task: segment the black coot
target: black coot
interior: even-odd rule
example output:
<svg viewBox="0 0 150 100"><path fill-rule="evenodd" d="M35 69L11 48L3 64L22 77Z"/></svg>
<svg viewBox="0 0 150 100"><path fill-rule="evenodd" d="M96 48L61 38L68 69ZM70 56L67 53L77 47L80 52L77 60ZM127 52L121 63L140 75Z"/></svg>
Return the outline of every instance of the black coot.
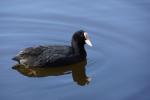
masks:
<svg viewBox="0 0 150 100"><path fill-rule="evenodd" d="M84 30L80 30L76 32L75 32L72 38L71 46L64 46L56 45L44 46L30 47L23 50L18 53L13 59L14 60L18 62L20 64L29 67L43 67L58 66L67 65L79 62L85 59L86 59L87 54L86 53L84 46L85 43L89 45L90 46L92 46L92 43L91 43L89 38L87 32L83 31Z"/></svg>

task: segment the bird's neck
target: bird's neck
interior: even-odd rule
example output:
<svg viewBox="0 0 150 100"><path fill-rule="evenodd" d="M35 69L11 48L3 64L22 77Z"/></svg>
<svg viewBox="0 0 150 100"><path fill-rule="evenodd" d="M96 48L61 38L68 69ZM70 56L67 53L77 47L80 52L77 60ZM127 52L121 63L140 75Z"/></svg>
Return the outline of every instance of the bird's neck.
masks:
<svg viewBox="0 0 150 100"><path fill-rule="evenodd" d="M86 57L87 54L86 53L84 46L84 44L80 44L75 42L72 42L72 47L75 54L76 55L80 55L84 57Z"/></svg>

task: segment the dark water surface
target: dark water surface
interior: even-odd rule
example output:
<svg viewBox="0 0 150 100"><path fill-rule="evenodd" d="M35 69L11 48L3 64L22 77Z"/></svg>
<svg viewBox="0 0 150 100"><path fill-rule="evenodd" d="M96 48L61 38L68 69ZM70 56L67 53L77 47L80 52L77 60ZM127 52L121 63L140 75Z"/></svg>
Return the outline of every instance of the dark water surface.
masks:
<svg viewBox="0 0 150 100"><path fill-rule="evenodd" d="M75 100L150 100L150 29L150 0L96 0L95 1L85 0L39 0L34 1L32 0L1 0L0 3L0 100ZM88 55L87 60L87 66L81 68L85 75L79 80L88 77L92 80L86 85L82 86L76 82L75 83L74 73L68 73L60 75L55 76L54 74L46 77L31 77L25 76L12 69L12 67L15 63L11 59L15 54L23 48L43 44L65 44L70 45L72 33L80 29L85 29L89 34L93 43L93 48L86 47ZM66 69L69 70L74 70L78 72L78 69ZM80 78L79 74L78 80Z"/></svg>

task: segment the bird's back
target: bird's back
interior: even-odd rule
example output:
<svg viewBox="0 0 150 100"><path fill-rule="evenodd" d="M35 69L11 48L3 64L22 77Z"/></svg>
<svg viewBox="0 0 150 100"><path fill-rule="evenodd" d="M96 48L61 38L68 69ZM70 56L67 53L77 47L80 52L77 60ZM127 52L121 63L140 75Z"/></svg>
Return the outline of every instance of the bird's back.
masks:
<svg viewBox="0 0 150 100"><path fill-rule="evenodd" d="M47 49L42 52L38 57L34 64L36 67L36 65L43 66L43 65L46 66L51 66L54 65L52 66L60 65L59 62L62 62L63 59L67 59L69 57L73 55L73 51L71 47L69 46L47 46Z"/></svg>
<svg viewBox="0 0 150 100"><path fill-rule="evenodd" d="M58 62L60 61L58 60L64 59L72 55L73 53L72 48L69 46L63 46L56 45L52 46L44 46L30 47L25 49L19 53L16 57L20 63L21 64L29 66L38 66L53 65Z"/></svg>

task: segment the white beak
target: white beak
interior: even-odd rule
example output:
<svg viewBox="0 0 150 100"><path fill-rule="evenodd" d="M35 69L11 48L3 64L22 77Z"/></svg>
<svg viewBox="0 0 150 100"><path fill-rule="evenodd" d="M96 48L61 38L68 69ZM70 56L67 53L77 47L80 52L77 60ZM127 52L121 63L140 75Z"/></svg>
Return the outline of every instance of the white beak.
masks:
<svg viewBox="0 0 150 100"><path fill-rule="evenodd" d="M87 32L84 32L84 36L86 40L85 39L85 43L89 45L91 48L93 46L90 40Z"/></svg>
<svg viewBox="0 0 150 100"><path fill-rule="evenodd" d="M91 48L93 46L90 40L88 39L89 40L85 40L85 43L89 45Z"/></svg>

